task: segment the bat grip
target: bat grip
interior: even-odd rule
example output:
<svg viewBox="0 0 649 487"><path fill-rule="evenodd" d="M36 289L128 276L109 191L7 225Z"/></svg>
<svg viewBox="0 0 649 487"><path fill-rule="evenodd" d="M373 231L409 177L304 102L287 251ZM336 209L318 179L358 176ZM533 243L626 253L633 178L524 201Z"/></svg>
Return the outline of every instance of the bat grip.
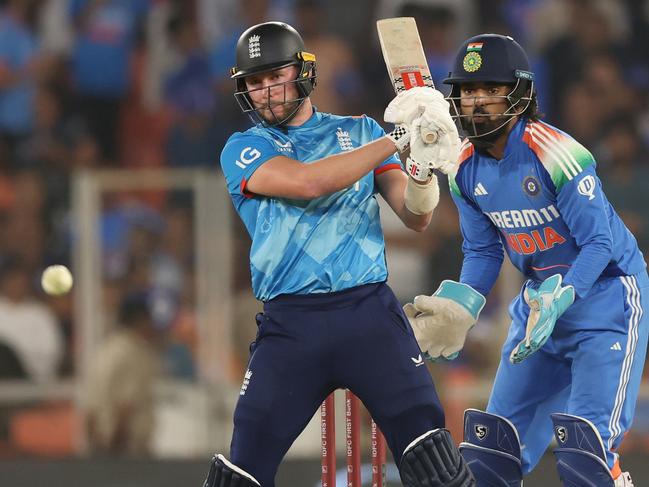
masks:
<svg viewBox="0 0 649 487"><path fill-rule="evenodd" d="M421 136L425 143L428 144L434 144L437 140L438 136L436 132L431 130L430 129L425 127L421 127L420 130Z"/></svg>

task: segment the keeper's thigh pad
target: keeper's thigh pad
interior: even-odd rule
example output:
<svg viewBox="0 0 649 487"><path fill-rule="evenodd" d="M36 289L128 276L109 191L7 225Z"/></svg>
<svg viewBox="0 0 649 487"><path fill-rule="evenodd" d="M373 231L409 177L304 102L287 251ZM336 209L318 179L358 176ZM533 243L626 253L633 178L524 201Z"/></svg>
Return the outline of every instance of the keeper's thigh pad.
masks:
<svg viewBox="0 0 649 487"><path fill-rule="evenodd" d="M554 450L558 473L564 487L613 487L615 483L607 463L605 449L599 433L593 424L585 418L561 413L551 414L554 433L559 447Z"/></svg>
<svg viewBox="0 0 649 487"><path fill-rule="evenodd" d="M476 480L476 487L520 487L522 483L522 477L520 443L517 431L513 424L505 418L497 415L474 409L467 409L464 416L464 440L459 447L461 454L466 461Z"/></svg>

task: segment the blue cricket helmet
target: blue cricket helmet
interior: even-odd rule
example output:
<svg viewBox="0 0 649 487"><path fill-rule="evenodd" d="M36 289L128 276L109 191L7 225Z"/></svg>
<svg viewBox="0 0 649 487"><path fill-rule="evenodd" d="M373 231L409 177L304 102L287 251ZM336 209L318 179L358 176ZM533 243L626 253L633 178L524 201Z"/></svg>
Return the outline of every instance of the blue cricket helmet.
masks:
<svg viewBox="0 0 649 487"><path fill-rule="evenodd" d="M451 94L447 97L451 110L451 115L458 125L459 129L479 148L488 148L504 133L510 120L531 110L530 116L536 116L536 100L534 86L534 75L530 68L529 58L523 49L512 37L496 34L482 34L467 39L461 46L456 54L452 70L443 83L452 85ZM499 116L502 120L495 123L483 123L477 126L471 110L467 112L466 100L473 100L474 108L479 100L487 98L493 100L499 98L507 102L507 109L501 113L492 113L491 116ZM470 83L492 83L511 86L511 90L506 96L468 97L463 101L460 92L461 85ZM464 103L464 113L461 107Z"/></svg>
<svg viewBox="0 0 649 487"><path fill-rule="evenodd" d="M520 80L533 81L534 78L527 55L523 49L512 37L496 34L482 34L467 39L459 49L455 57L453 68L443 83L452 85L471 82L494 82L506 84L515 84Z"/></svg>

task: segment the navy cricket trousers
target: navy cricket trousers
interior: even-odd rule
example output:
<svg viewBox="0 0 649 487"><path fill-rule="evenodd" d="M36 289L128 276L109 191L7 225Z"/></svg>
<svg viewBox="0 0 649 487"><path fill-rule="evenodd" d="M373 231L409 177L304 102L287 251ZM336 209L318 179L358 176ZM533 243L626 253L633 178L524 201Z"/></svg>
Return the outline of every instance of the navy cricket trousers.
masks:
<svg viewBox="0 0 649 487"><path fill-rule="evenodd" d="M444 426L444 414L432 381L411 328L395 296L385 283L374 283L331 294L282 295L265 304L263 313L257 315L258 333L255 341L251 346L251 355L245 381L234 413L234 430L230 452L232 462L252 475L265 487L274 487L274 477L284 455L330 393L339 388L349 388L364 404L383 432L393 456L398 462L408 444L427 431Z"/></svg>

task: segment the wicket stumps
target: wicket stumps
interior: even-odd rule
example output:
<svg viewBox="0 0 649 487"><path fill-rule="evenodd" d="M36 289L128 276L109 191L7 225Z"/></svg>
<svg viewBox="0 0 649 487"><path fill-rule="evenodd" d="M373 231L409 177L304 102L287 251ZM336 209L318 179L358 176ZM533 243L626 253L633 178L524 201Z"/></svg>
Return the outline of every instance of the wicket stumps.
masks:
<svg viewBox="0 0 649 487"><path fill-rule="evenodd" d="M345 395L346 410L345 415L346 456L347 468L347 487L362 487L361 472L360 427L359 414L360 400L347 389ZM334 403L335 393L332 393L321 406L321 417L322 487L336 487L336 456L335 423L335 407ZM384 487L385 483L386 445L385 438L374 421L371 420L371 445L372 487Z"/></svg>

